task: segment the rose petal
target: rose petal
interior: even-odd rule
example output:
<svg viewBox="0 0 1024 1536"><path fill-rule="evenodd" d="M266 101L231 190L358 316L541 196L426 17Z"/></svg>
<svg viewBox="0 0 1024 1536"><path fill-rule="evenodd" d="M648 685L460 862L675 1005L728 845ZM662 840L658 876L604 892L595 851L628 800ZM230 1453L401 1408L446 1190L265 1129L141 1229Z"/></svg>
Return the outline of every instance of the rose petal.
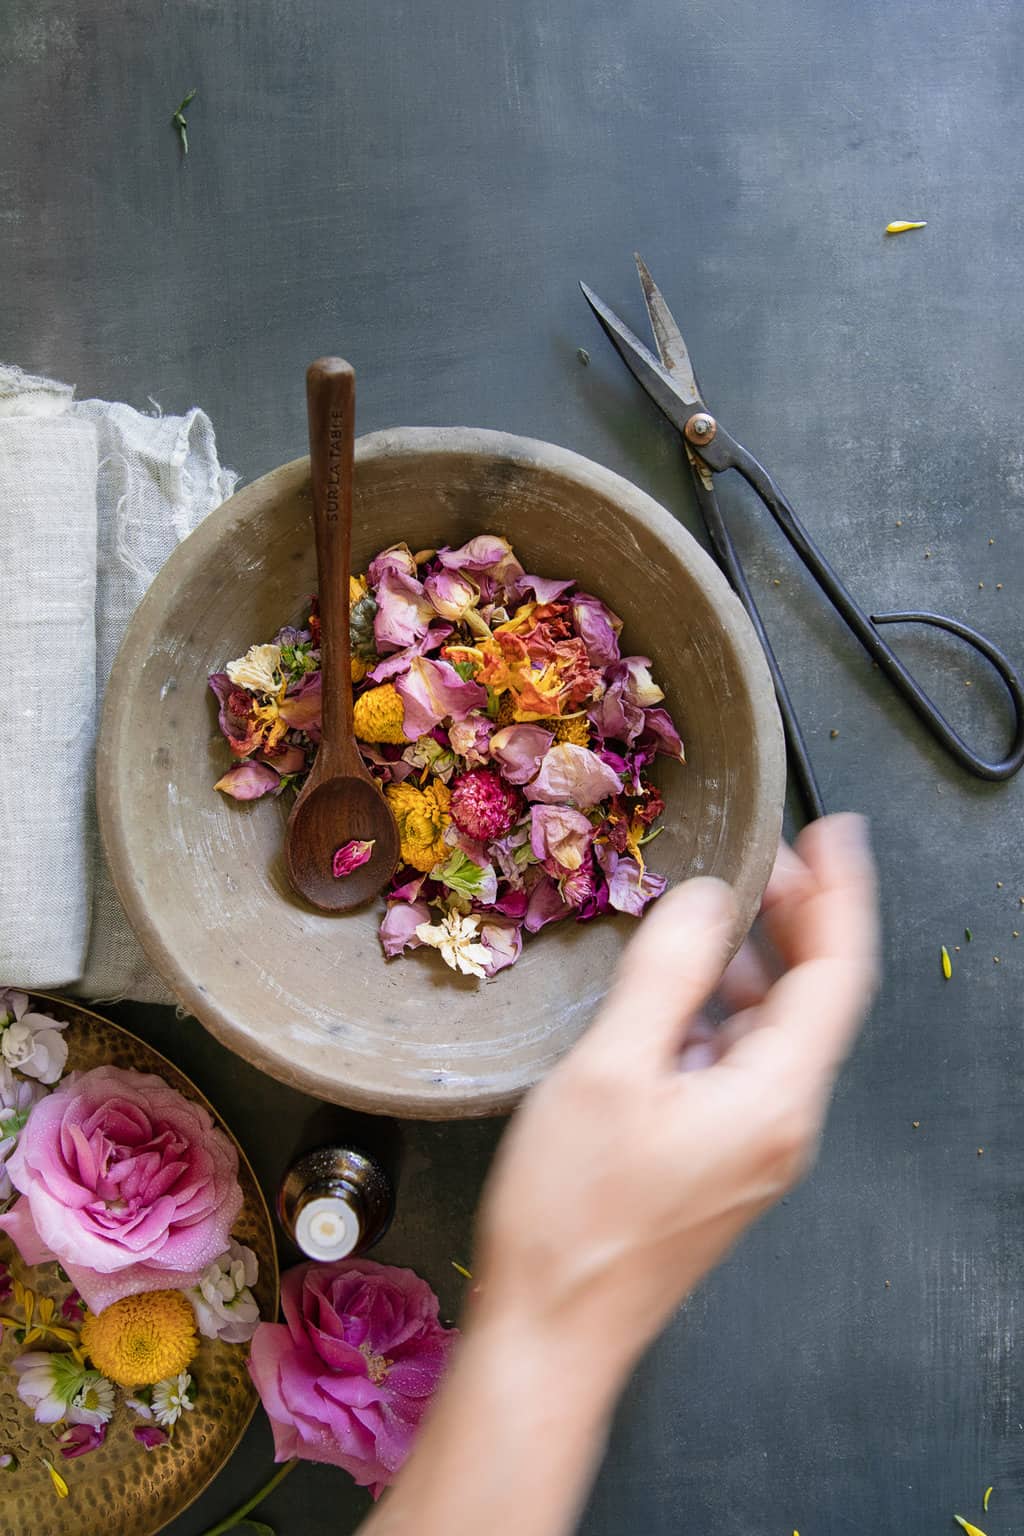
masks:
<svg viewBox="0 0 1024 1536"><path fill-rule="evenodd" d="M480 595L480 590L476 583L463 573L442 567L439 571L428 577L424 584L425 594L441 618L455 622L461 622L469 610L477 605Z"/></svg>
<svg viewBox="0 0 1024 1536"><path fill-rule="evenodd" d="M560 805L535 804L532 810L530 832L532 850L538 859L545 863L548 868L562 873L578 869L594 838L595 830L589 820L579 811Z"/></svg>
<svg viewBox="0 0 1024 1536"><path fill-rule="evenodd" d="M371 860L376 839L369 840L352 840L337 849L332 860L332 872L335 879L343 878Z"/></svg>
<svg viewBox="0 0 1024 1536"><path fill-rule="evenodd" d="M379 935L386 957L392 958L402 954L406 949L419 947L422 943L415 932L419 926L429 922L431 914L427 902L389 901L385 915L380 924Z"/></svg>
<svg viewBox="0 0 1024 1536"><path fill-rule="evenodd" d="M452 633L452 626L446 623L430 625L421 638L413 644L381 660L368 673L369 680L375 684L393 680L407 671L414 656L423 655L439 648Z"/></svg>
<svg viewBox="0 0 1024 1536"><path fill-rule="evenodd" d="M597 598L585 593L576 593L571 602L571 611L576 632L584 642L590 662L594 667L605 668L620 659L618 635L622 628L622 620Z"/></svg>
<svg viewBox="0 0 1024 1536"><path fill-rule="evenodd" d="M681 762L685 762L683 743L668 711L663 708L649 708L644 711L644 723L640 738L641 746L650 743L658 753L669 755Z"/></svg>
<svg viewBox="0 0 1024 1536"><path fill-rule="evenodd" d="M562 804L569 803L581 810L592 809L603 801L621 792L621 780L611 767L590 749L565 741L550 747L543 760L536 778L524 789L528 800Z"/></svg>
<svg viewBox="0 0 1024 1536"><path fill-rule="evenodd" d="M275 769L254 759L233 765L216 783L214 788L237 800L246 801L257 799L269 793L276 794L281 789L281 777Z"/></svg>
<svg viewBox="0 0 1024 1536"><path fill-rule="evenodd" d="M369 566L367 576L369 587L374 588L379 584L385 575L389 573L415 577L417 569L414 557L407 544L400 543L390 547L379 554Z"/></svg>
<svg viewBox="0 0 1024 1536"><path fill-rule="evenodd" d="M521 927L519 921L485 918L480 926L480 940L484 947L489 950L492 958L484 966L487 976L492 977L505 968L512 965L518 959L522 949Z"/></svg>
<svg viewBox="0 0 1024 1536"><path fill-rule="evenodd" d="M658 704L664 697L663 691L654 681L649 670L651 665L650 657L632 656L623 659L608 669L607 681L611 684L619 680L623 682L625 695L629 702L644 708Z"/></svg>
<svg viewBox="0 0 1024 1536"><path fill-rule="evenodd" d="M407 674L396 682L395 686L403 702L405 733L411 740L427 734L449 716L454 720L464 720L471 710L484 708L487 697L485 689L474 682L464 681L449 662L414 656Z"/></svg>
<svg viewBox="0 0 1024 1536"><path fill-rule="evenodd" d="M521 577L517 585L517 591L523 592L532 590L538 603L543 604L553 602L559 597L575 585L575 578L560 581L527 574Z"/></svg>
<svg viewBox="0 0 1024 1536"><path fill-rule="evenodd" d="M374 631L377 650L381 653L398 650L414 645L425 636L434 614L433 606L425 595L422 583L414 576L390 570L384 573L375 589L377 609L374 619Z"/></svg>
<svg viewBox="0 0 1024 1536"><path fill-rule="evenodd" d="M560 920L572 914L573 910L561 897L556 881L545 874L531 892L524 925L528 932L535 933L551 922Z"/></svg>
<svg viewBox="0 0 1024 1536"><path fill-rule="evenodd" d="M520 785L528 783L536 774L542 759L551 746L552 737L550 732L538 726L526 724L514 724L498 730L490 739L490 754L500 766L503 776L509 783Z"/></svg>
<svg viewBox="0 0 1024 1536"><path fill-rule="evenodd" d="M665 878L648 870L642 872L635 858L620 855L608 845L598 845L596 853L607 879L609 905L615 909L633 916L640 916L649 902L662 894L668 884Z"/></svg>
<svg viewBox="0 0 1024 1536"><path fill-rule="evenodd" d="M302 731L318 742L321 725L321 673L317 671L304 677L294 692L287 695L280 706L280 714L290 728Z"/></svg>

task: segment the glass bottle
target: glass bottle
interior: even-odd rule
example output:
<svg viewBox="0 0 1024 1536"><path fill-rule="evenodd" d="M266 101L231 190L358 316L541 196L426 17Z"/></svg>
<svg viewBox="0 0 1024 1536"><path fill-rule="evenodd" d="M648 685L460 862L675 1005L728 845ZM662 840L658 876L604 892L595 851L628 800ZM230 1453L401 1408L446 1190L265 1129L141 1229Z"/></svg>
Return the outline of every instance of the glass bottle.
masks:
<svg viewBox="0 0 1024 1536"><path fill-rule="evenodd" d="M393 1122L323 1107L308 1123L278 1192L278 1217L287 1236L307 1258L328 1263L365 1252L385 1235L394 1212L398 1157L398 1129Z"/></svg>

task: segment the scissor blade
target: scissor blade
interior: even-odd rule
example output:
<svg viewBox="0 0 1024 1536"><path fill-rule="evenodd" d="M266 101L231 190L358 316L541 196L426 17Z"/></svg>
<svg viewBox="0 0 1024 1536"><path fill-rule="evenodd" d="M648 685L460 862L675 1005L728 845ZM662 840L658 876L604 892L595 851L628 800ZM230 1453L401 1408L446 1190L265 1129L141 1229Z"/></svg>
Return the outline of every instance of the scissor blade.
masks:
<svg viewBox="0 0 1024 1536"><path fill-rule="evenodd" d="M650 321L662 363L673 375L684 399L693 404L700 403L701 397L684 340L663 296L639 253L634 253Z"/></svg>
<svg viewBox="0 0 1024 1536"><path fill-rule="evenodd" d="M700 401L687 398L676 379L622 321L611 311L588 285L580 281L581 290L609 338L635 377L672 423L682 432L686 423L694 413L694 405Z"/></svg>

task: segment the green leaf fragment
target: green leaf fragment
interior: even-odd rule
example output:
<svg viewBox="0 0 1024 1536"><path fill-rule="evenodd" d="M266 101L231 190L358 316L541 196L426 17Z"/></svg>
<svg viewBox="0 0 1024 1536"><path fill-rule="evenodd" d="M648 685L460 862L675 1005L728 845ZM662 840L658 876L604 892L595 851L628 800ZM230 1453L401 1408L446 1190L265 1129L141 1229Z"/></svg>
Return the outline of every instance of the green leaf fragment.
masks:
<svg viewBox="0 0 1024 1536"><path fill-rule="evenodd" d="M460 850L455 850L446 863L432 872L433 876L458 894L472 897L481 891L487 870L471 860Z"/></svg>
<svg viewBox="0 0 1024 1536"><path fill-rule="evenodd" d="M966 943L967 942L971 942L973 937L972 932L970 928L965 928L964 933Z"/></svg>

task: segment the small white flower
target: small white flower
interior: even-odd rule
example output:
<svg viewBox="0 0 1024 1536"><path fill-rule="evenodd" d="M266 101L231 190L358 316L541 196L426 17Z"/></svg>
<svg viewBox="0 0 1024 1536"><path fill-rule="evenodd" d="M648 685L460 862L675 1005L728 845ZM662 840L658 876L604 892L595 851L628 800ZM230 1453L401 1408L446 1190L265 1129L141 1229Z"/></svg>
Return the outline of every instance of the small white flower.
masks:
<svg viewBox="0 0 1024 1536"><path fill-rule="evenodd" d="M17 1388L19 1397L32 1409L37 1422L47 1424L56 1423L67 1417L73 1422L93 1423L95 1428L107 1419L91 1417L101 1411L99 1406L107 1394L100 1394L99 1384L109 1390L111 1411L113 1407L113 1388L97 1372L88 1370L76 1361L72 1355L62 1353L30 1352L13 1361L14 1369L19 1378ZM80 1396L90 1397L95 1393L98 1406L75 1408L75 1399Z"/></svg>
<svg viewBox="0 0 1024 1536"><path fill-rule="evenodd" d="M67 1062L68 1048L60 1033L67 1025L37 1013L24 1013L20 1019L7 1025L0 1034L0 1054L7 1065L15 1071L49 1085L55 1083L60 1077Z"/></svg>
<svg viewBox="0 0 1024 1536"><path fill-rule="evenodd" d="M187 1293L195 1311L200 1332L207 1338L218 1338L229 1343L243 1343L252 1338L259 1320L259 1308L250 1288L258 1279L258 1261L253 1251L232 1239L226 1252L205 1270L197 1285Z"/></svg>
<svg viewBox="0 0 1024 1536"><path fill-rule="evenodd" d="M152 1390L152 1406L153 1414L158 1424L169 1429L177 1422L183 1412L190 1412L194 1407L194 1399L191 1393L193 1383L191 1375L186 1371L177 1376L169 1378L156 1384Z"/></svg>
<svg viewBox="0 0 1024 1536"><path fill-rule="evenodd" d="M35 1103L45 1095L46 1089L37 1081L16 1076L0 1055L0 1208L11 1199L14 1191L7 1170L7 1161L17 1144L19 1136Z"/></svg>
<svg viewBox="0 0 1024 1536"><path fill-rule="evenodd" d="M441 925L419 924L415 933L422 943L437 949L448 966L465 974L485 978L487 974L485 967L491 960L491 953L485 945L475 942L479 928L479 917L475 915L463 916L452 910L445 915Z"/></svg>
<svg viewBox="0 0 1024 1536"><path fill-rule="evenodd" d="M244 656L227 664L226 671L231 681L238 686L263 694L277 694L280 684L281 648L274 643L251 646Z"/></svg>
<svg viewBox="0 0 1024 1536"><path fill-rule="evenodd" d="M71 1398L66 1416L70 1424L85 1424L97 1429L110 1421L114 1411L116 1399L114 1385L98 1372L88 1371L78 1391Z"/></svg>

